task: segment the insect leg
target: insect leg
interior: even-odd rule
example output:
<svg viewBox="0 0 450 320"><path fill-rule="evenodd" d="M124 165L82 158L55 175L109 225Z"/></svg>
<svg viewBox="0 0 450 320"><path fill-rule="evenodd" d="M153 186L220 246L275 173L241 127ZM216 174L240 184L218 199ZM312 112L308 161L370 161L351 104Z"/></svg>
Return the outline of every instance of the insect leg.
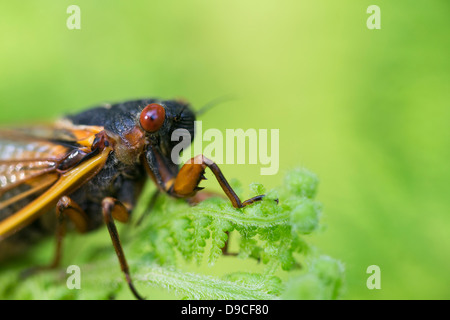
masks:
<svg viewBox="0 0 450 320"><path fill-rule="evenodd" d="M226 233L227 234L227 238L223 247L222 248L222 254L226 256L237 256L238 254L234 252L229 252L229 246L230 234L228 230Z"/></svg>
<svg viewBox="0 0 450 320"><path fill-rule="evenodd" d="M83 233L87 231L88 218L84 211L79 206L79 205L67 196L63 196L58 202L56 206L56 217L57 219L55 236L56 240L56 246L54 256L52 261L49 265L36 267L29 269L22 273L22 278L43 270L48 270L57 268L59 266L62 256L62 245L63 239L66 233L66 222L67 218L72 221L78 232Z"/></svg>
<svg viewBox="0 0 450 320"><path fill-rule="evenodd" d="M103 199L102 204L103 215L104 221L107 227L121 267L121 269L124 274L128 285L130 289L136 298L140 300L143 300L133 285L128 266L120 241L119 235L117 229L115 225L114 219L120 222L127 222L129 218L129 213L124 205L119 201L110 197L106 197L108 198Z"/></svg>
<svg viewBox="0 0 450 320"><path fill-rule="evenodd" d="M55 254L54 259L49 268L56 268L59 264L61 259L62 247L62 241L65 235L66 231L66 218L70 219L79 233L85 233L87 230L88 217L78 204L68 197L64 195L58 202L56 208L57 221L56 236L56 241L57 241Z"/></svg>
<svg viewBox="0 0 450 320"><path fill-rule="evenodd" d="M202 155L199 155L186 162L180 170L176 178L171 191L175 196L182 197L192 197L199 191L204 189L198 186L201 180L205 179L204 173L207 166L214 174L221 187L235 208L241 208L245 206L261 200L265 195L260 195L242 202L231 187L219 168L216 163Z"/></svg>
<svg viewBox="0 0 450 320"><path fill-rule="evenodd" d="M150 212L153 208L159 195L160 195L160 190L157 189L153 194L151 198L150 202L147 209L145 211L137 221L135 226L139 226L142 222L145 217L146 217L148 212Z"/></svg>

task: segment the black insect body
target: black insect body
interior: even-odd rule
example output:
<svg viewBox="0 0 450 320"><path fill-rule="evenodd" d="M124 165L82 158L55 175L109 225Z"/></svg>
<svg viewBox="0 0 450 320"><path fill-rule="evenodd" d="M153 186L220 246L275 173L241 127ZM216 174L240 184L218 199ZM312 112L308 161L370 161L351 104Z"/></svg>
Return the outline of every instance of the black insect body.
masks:
<svg viewBox="0 0 450 320"><path fill-rule="evenodd" d="M118 233L114 221L127 222L148 175L158 187L158 192L164 192L174 197L188 199L195 202L206 167L210 168L234 207L239 208L259 200L264 196L258 196L242 202L232 189L216 164L202 155L192 158L180 168L177 163L179 154L172 152L178 142L171 137L176 129L184 129L194 140L194 122L197 116L186 102L174 100L143 99L96 107L75 115L68 116L49 126L10 130L0 130L0 261L20 252L44 236L56 231L57 243L55 258L49 267L56 267L61 259L62 243L66 228L66 220L70 220L79 232L88 232L106 223L123 272L130 289L137 298L141 298L133 285ZM53 210L57 214L47 214Z"/></svg>

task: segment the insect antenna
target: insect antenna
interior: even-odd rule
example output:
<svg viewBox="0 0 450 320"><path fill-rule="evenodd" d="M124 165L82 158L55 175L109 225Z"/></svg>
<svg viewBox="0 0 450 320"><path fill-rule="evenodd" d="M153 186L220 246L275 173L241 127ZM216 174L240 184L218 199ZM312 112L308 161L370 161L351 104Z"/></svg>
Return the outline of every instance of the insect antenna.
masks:
<svg viewBox="0 0 450 320"><path fill-rule="evenodd" d="M210 110L220 104L226 102L234 100L236 100L236 98L235 96L227 95L228 96L223 96L215 99L207 103L202 107L199 110L195 111L196 116L198 116L204 114L205 112Z"/></svg>

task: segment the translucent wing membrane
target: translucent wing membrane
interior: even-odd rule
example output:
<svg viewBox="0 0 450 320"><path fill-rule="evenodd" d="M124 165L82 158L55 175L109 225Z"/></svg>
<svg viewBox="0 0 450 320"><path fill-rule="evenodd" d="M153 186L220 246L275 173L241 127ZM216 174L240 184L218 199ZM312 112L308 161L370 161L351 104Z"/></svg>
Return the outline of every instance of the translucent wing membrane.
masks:
<svg viewBox="0 0 450 320"><path fill-rule="evenodd" d="M0 195L7 190L19 185L28 180L53 171L56 169L58 162L62 160L72 148L53 143L43 140L35 140L32 138L27 139L22 135L13 136L11 132L4 134L0 130Z"/></svg>
<svg viewBox="0 0 450 320"><path fill-rule="evenodd" d="M31 137L36 140L68 142L67 143L81 141L87 139L91 136L103 130L103 127L95 126L74 125L68 121L61 120L56 125L48 126L43 125L39 126L33 126L25 128L15 128L9 131L9 134L13 134L16 139L20 139L20 136L29 138ZM4 135L8 134L8 130L2 130L0 134Z"/></svg>
<svg viewBox="0 0 450 320"><path fill-rule="evenodd" d="M71 148L50 142L43 139L39 139L32 136L27 136L24 132L0 131L0 216L10 215L26 203L40 194L57 180L58 176L56 172L58 162L65 157Z"/></svg>
<svg viewBox="0 0 450 320"><path fill-rule="evenodd" d="M5 190L0 196L0 210L6 210L10 207L9 211L13 212L21 207L23 207L22 203L30 201L30 199L35 197L39 195L52 185L58 180L59 175L55 173L48 173L28 180L24 183L8 190Z"/></svg>
<svg viewBox="0 0 450 320"><path fill-rule="evenodd" d="M68 155L76 149L90 150L90 144L100 129L96 127L77 127L69 126L65 128L58 128L46 127L12 130L0 130L0 239L10 232L24 226L55 204L61 196L77 188L90 176L100 170L107 158L108 152L104 152L100 155L72 168L67 168L63 173L58 170L59 165L66 159Z"/></svg>

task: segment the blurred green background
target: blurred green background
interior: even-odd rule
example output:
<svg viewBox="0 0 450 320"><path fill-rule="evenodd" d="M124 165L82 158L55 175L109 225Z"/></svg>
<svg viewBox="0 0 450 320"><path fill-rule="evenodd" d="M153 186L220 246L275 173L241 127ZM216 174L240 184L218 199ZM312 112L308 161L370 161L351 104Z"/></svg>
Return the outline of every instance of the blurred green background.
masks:
<svg viewBox="0 0 450 320"><path fill-rule="evenodd" d="M0 2L0 123L5 124L53 119L65 113L78 111L102 102L113 102L139 97L186 98L197 108L218 97L231 94L239 98L217 107L203 116L203 128L257 128L280 128L280 173L274 176L259 176L259 165L222 165L226 176L239 178L245 186L254 181L262 182L269 188L281 183L284 171L294 166L302 165L317 173L321 181L318 198L324 205L324 221L328 228L312 240L321 251L343 261L346 267L346 299L450 299L450 202L449 189L450 129L450 36L449 2L445 0L396 1L246 0L209 1L201 0L133 1L74 1L26 0L19 3L4 1ZM67 7L76 3L81 9L81 30L70 30L66 27ZM381 30L370 30L366 27L367 7L376 3L381 9ZM366 268L373 263L381 267L381 290L368 290Z"/></svg>

